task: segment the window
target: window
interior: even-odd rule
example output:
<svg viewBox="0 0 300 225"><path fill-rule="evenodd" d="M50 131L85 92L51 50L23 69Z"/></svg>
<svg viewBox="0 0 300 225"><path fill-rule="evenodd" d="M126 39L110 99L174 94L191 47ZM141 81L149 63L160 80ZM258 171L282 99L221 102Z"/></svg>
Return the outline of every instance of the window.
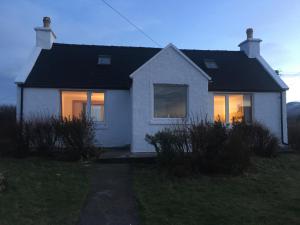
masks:
<svg viewBox="0 0 300 225"><path fill-rule="evenodd" d="M215 95L214 98L214 120L216 121L221 120L222 122L231 123L235 120L240 122L244 119L246 123L251 123L252 121L252 102L251 95L245 94L246 95L238 94L233 94L231 95Z"/></svg>
<svg viewBox="0 0 300 225"><path fill-rule="evenodd" d="M217 69L218 67L216 63L213 59L206 59L204 60L205 66L209 69Z"/></svg>
<svg viewBox="0 0 300 225"><path fill-rule="evenodd" d="M61 97L62 99L62 117L71 118L78 118L83 114L84 114L88 117L92 118L94 121L103 122L104 120L104 93L93 92L77 91L62 91Z"/></svg>
<svg viewBox="0 0 300 225"><path fill-rule="evenodd" d="M95 93L95 92L91 94L91 118L95 121L104 121L104 93Z"/></svg>
<svg viewBox="0 0 300 225"><path fill-rule="evenodd" d="M155 84L154 87L154 117L157 118L185 118L187 114L187 86L185 85L179 85L159 84Z"/></svg>
<svg viewBox="0 0 300 225"><path fill-rule="evenodd" d="M111 63L111 57L108 55L100 55L98 58L98 64L101 65L110 65Z"/></svg>
<svg viewBox="0 0 300 225"><path fill-rule="evenodd" d="M225 111L225 96L214 96L214 120L216 121L220 121L224 123L226 122Z"/></svg>

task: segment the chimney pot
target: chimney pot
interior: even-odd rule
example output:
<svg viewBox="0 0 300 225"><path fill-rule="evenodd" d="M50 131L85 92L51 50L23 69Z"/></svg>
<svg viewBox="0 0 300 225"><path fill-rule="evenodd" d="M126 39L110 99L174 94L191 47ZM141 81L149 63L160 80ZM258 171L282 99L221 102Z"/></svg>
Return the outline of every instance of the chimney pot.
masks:
<svg viewBox="0 0 300 225"><path fill-rule="evenodd" d="M44 28L50 28L51 21L50 17L43 17L43 24Z"/></svg>
<svg viewBox="0 0 300 225"><path fill-rule="evenodd" d="M253 39L253 29L252 28L248 28L246 31L248 41L249 39Z"/></svg>

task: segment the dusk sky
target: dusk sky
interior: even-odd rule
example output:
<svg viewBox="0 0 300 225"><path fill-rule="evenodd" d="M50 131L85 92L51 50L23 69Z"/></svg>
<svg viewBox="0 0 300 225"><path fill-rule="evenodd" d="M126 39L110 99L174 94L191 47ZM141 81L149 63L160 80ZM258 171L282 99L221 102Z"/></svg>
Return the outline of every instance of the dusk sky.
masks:
<svg viewBox="0 0 300 225"><path fill-rule="evenodd" d="M246 38L245 29L251 26L254 30L254 37L262 39L261 48L261 54L269 62L273 68L281 71L283 80L287 83L290 88L287 101L300 101L300 0L254 0L250 1L232 0L203 0L193 1L181 0L175 1L167 0L163 1L155 0L150 1L134 0L106 0L149 35L163 47L171 42L179 48L221 50L239 50L238 44ZM0 9L0 104L5 103L15 104L16 95L13 81L29 56L35 44L35 34L34 27L41 26L43 16L50 16L52 21L51 27L57 36L56 42L63 43L138 46L157 46L108 7L100 0L57 1L49 0L38 1L30 0L1 0Z"/></svg>

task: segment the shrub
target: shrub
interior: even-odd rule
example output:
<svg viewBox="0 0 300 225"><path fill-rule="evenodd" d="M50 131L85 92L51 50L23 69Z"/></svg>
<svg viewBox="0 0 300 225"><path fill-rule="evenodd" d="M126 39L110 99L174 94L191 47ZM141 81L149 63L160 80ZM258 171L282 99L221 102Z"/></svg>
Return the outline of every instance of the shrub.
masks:
<svg viewBox="0 0 300 225"><path fill-rule="evenodd" d="M160 131L153 135L149 135L147 134L145 138L148 143L154 146L156 153L157 151L158 161L162 166L166 166L171 167L177 164L183 163L184 157L185 152L189 151L188 144L187 146L188 141L187 139L188 137L186 133L187 131L184 129L180 129L176 128L176 129L167 128L161 131Z"/></svg>
<svg viewBox="0 0 300 225"><path fill-rule="evenodd" d="M289 121L288 126L288 131L289 143L292 149L297 150L295 151L300 151L300 120L298 121Z"/></svg>
<svg viewBox="0 0 300 225"><path fill-rule="evenodd" d="M192 151L196 153L197 152L201 154L208 149L215 149L219 147L225 141L227 136L226 132L226 128L221 122L217 122L211 123L200 121L202 122L192 122L190 126L189 127L189 132L192 150Z"/></svg>
<svg viewBox="0 0 300 225"><path fill-rule="evenodd" d="M247 124L244 122L240 122L242 123L233 123L232 130L241 136L244 141L253 153L259 156L266 157L274 157L278 153L279 147L279 142L277 138L264 126L260 123L256 122L252 124Z"/></svg>
<svg viewBox="0 0 300 225"><path fill-rule="evenodd" d="M25 121L27 122L20 123L16 123L15 126L15 133L13 137L12 136L12 140L15 144L14 145L13 153L12 151L13 156L20 158L29 156L30 154L30 145L32 138L31 132L31 128L32 124L31 121Z"/></svg>
<svg viewBox="0 0 300 225"><path fill-rule="evenodd" d="M0 157L3 156L7 156L9 155L13 152L14 146L13 138L15 134L16 114L16 109L14 106L6 105L2 105L4 106L0 106L0 153Z"/></svg>
<svg viewBox="0 0 300 225"><path fill-rule="evenodd" d="M95 156L97 152L94 146L94 128L92 120L87 118L83 115L79 118L67 118L63 119L54 117L36 116L26 120L21 123L16 121L15 116L10 108L5 108L2 112L3 106L0 110L0 125L5 125L4 127L8 132L0 131L4 133L0 137L0 156L9 155L17 157L25 157L33 155L52 157L61 160L73 161L82 158L86 159ZM4 147L4 140L8 142ZM5 154L3 153L3 149L5 149Z"/></svg>
<svg viewBox="0 0 300 225"><path fill-rule="evenodd" d="M153 135L146 135L146 141L154 146L158 156L159 165L165 167L175 175L183 176L195 171L201 171L207 173L221 173L238 174L247 169L250 163L250 153L249 149L237 132L229 131L226 128L221 122L210 123L201 121L203 122L193 122L189 125L178 126L160 131Z"/></svg>
<svg viewBox="0 0 300 225"><path fill-rule="evenodd" d="M79 118L65 118L55 123L58 139L62 143L63 149L67 152L69 152L72 158L76 158L76 156L81 157L86 159L91 157L96 156L96 150L94 146L94 125L92 120L83 115Z"/></svg>
<svg viewBox="0 0 300 225"><path fill-rule="evenodd" d="M224 173L236 175L243 173L250 165L250 149L239 134L234 132L230 132L228 138L224 144L224 148L223 149L220 153L221 154L220 159L221 163L220 164L219 170Z"/></svg>
<svg viewBox="0 0 300 225"><path fill-rule="evenodd" d="M7 180L5 176L1 173L0 174L0 193L5 191L7 188Z"/></svg>
<svg viewBox="0 0 300 225"><path fill-rule="evenodd" d="M59 119L58 119L54 117L37 117L30 121L26 121L25 124L30 123L31 125L28 132L29 132L31 136L30 139L30 146L32 151L37 154L40 155L46 156L50 154L55 149L57 142L58 139L57 124L59 124Z"/></svg>

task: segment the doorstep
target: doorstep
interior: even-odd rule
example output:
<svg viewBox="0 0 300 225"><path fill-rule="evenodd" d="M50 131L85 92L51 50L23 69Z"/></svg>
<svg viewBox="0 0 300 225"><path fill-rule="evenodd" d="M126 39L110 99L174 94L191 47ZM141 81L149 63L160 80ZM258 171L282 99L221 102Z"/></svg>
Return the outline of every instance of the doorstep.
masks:
<svg viewBox="0 0 300 225"><path fill-rule="evenodd" d="M100 163L151 163L156 161L157 156L156 152L138 152L134 153L129 150L125 149L108 149L110 150L106 150L102 153L100 155L96 161Z"/></svg>

